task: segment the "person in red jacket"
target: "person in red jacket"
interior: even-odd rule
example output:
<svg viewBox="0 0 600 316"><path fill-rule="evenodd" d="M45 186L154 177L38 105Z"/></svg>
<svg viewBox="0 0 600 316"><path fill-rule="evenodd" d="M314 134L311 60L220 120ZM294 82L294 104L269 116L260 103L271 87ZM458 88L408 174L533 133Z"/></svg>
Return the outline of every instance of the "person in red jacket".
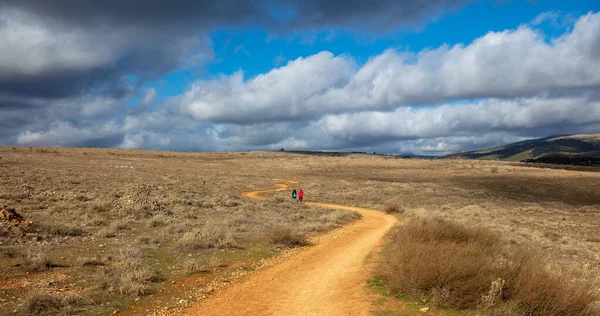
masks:
<svg viewBox="0 0 600 316"><path fill-rule="evenodd" d="M302 189L300 189L298 193L298 197L300 202L302 202L303 198L303 196L304 194Z"/></svg>

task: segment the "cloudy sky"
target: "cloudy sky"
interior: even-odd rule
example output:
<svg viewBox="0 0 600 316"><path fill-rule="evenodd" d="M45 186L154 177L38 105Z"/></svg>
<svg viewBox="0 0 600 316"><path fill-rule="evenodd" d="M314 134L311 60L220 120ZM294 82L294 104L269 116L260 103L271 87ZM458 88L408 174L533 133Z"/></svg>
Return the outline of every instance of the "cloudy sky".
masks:
<svg viewBox="0 0 600 316"><path fill-rule="evenodd" d="M279 149L358 151L439 155L453 151L484 148L530 138L572 133L600 133L600 2L596 0L563 1L559 0L261 0L257 1L127 0L81 1L63 0L0 0L0 145L19 146L111 147L195 151L215 151Z"/></svg>

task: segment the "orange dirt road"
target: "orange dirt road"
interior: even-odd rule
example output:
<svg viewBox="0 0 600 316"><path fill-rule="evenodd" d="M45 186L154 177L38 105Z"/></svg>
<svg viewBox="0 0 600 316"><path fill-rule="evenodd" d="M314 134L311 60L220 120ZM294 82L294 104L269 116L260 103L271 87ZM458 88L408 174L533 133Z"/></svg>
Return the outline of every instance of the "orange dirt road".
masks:
<svg viewBox="0 0 600 316"><path fill-rule="evenodd" d="M212 297L191 307L187 313L192 315L370 315L372 297L365 286L369 275L369 269L365 262L366 257L379 245L383 236L393 225L396 221L394 217L375 210L326 203L306 202L307 204L330 208L350 210L362 214L363 218L332 233L316 245L299 252L281 263L258 272L247 279L216 294ZM260 194L288 189L286 184L277 184L277 189L242 193L246 197L263 200L268 198Z"/></svg>

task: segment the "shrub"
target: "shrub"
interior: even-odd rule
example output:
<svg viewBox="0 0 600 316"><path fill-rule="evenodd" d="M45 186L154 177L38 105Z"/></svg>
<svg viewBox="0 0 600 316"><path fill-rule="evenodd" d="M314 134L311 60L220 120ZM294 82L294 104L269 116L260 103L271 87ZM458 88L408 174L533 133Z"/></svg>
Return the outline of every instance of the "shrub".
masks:
<svg viewBox="0 0 600 316"><path fill-rule="evenodd" d="M403 210L399 210L401 209L397 206L395 205L389 205L384 208L384 212L388 214L396 214L403 213Z"/></svg>
<svg viewBox="0 0 600 316"><path fill-rule="evenodd" d="M49 220L41 224L38 224L39 229L44 232L50 235L55 236L67 236L72 237L83 236L88 233L82 228L78 227L74 225L58 223L56 222L51 222Z"/></svg>
<svg viewBox="0 0 600 316"><path fill-rule="evenodd" d="M91 210L98 213L104 213L110 211L112 208L112 203L110 202L102 202L94 204L91 206Z"/></svg>
<svg viewBox="0 0 600 316"><path fill-rule="evenodd" d="M99 258L95 257L97 258L79 258L77 261L80 266L103 266L105 265L104 261Z"/></svg>
<svg viewBox="0 0 600 316"><path fill-rule="evenodd" d="M111 224L111 228L114 230L131 230L132 223L129 221L116 221Z"/></svg>
<svg viewBox="0 0 600 316"><path fill-rule="evenodd" d="M29 314L39 314L46 313L58 310L62 307L62 301L60 297L56 295L40 291L31 291L27 296L24 303L24 307L25 311Z"/></svg>
<svg viewBox="0 0 600 316"><path fill-rule="evenodd" d="M126 249L120 251L119 255L113 260L112 265L115 271L114 279L111 280L120 293L126 295L134 295L138 296L150 294L150 292L148 285L151 282L157 281L157 274L145 263L143 254L138 250Z"/></svg>
<svg viewBox="0 0 600 316"><path fill-rule="evenodd" d="M148 223L148 227L152 228L159 227L167 226L169 219L166 215L162 214L158 214L156 215L155 215L150 219Z"/></svg>
<svg viewBox="0 0 600 316"><path fill-rule="evenodd" d="M199 260L198 260L191 259L184 262L184 270L189 273L204 272L208 272L209 270L207 263Z"/></svg>
<svg viewBox="0 0 600 316"><path fill-rule="evenodd" d="M527 315L589 315L588 310L598 298L594 293L595 289L594 284L589 281L590 279L576 270L568 270L563 268L549 269L543 256L532 252L519 251L514 256L511 264L506 267L507 285L502 293L506 299L516 302L519 311Z"/></svg>
<svg viewBox="0 0 600 316"><path fill-rule="evenodd" d="M189 249L223 248L225 248L233 245L234 240L233 235L233 231L228 222L224 222L209 221L200 229L185 233L179 241L179 245L184 248Z"/></svg>
<svg viewBox="0 0 600 316"><path fill-rule="evenodd" d="M289 228L277 228L271 232L269 236L271 243L278 245L282 245L288 247L300 247L310 245L310 243L305 235L296 232Z"/></svg>
<svg viewBox="0 0 600 316"><path fill-rule="evenodd" d="M493 167L490 169L491 173L498 173L499 170L498 167Z"/></svg>
<svg viewBox="0 0 600 316"><path fill-rule="evenodd" d="M114 228L110 227L112 228L104 228L100 230L95 234L98 236L104 238L112 238L117 236L117 234Z"/></svg>
<svg viewBox="0 0 600 316"><path fill-rule="evenodd" d="M43 270L47 270L53 267L55 265L46 254L40 247L32 247L27 250L25 261L26 266L30 269L39 271Z"/></svg>
<svg viewBox="0 0 600 316"><path fill-rule="evenodd" d="M405 293L417 297L424 297L434 302L437 306L464 309L480 308L487 310L489 315L587 315L592 305L598 298L590 280L572 271L554 271L547 268L543 257L519 248L511 248L498 236L482 228L470 228L436 218L412 218L404 225L396 229L392 234L392 242L386 249L384 262L380 268L385 281L395 292Z"/></svg>

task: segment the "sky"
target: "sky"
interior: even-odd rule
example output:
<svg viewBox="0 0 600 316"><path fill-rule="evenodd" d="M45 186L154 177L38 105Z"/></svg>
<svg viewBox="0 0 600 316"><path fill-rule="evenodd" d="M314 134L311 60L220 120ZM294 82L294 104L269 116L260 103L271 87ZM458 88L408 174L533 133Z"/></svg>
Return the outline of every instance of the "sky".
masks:
<svg viewBox="0 0 600 316"><path fill-rule="evenodd" d="M441 155L460 150L476 150L532 138L579 133L600 133L600 0L521 0L257 0L185 1L133 0L75 1L67 0L0 0L0 146L96 147L188 151L299 150L360 151L394 154Z"/></svg>

